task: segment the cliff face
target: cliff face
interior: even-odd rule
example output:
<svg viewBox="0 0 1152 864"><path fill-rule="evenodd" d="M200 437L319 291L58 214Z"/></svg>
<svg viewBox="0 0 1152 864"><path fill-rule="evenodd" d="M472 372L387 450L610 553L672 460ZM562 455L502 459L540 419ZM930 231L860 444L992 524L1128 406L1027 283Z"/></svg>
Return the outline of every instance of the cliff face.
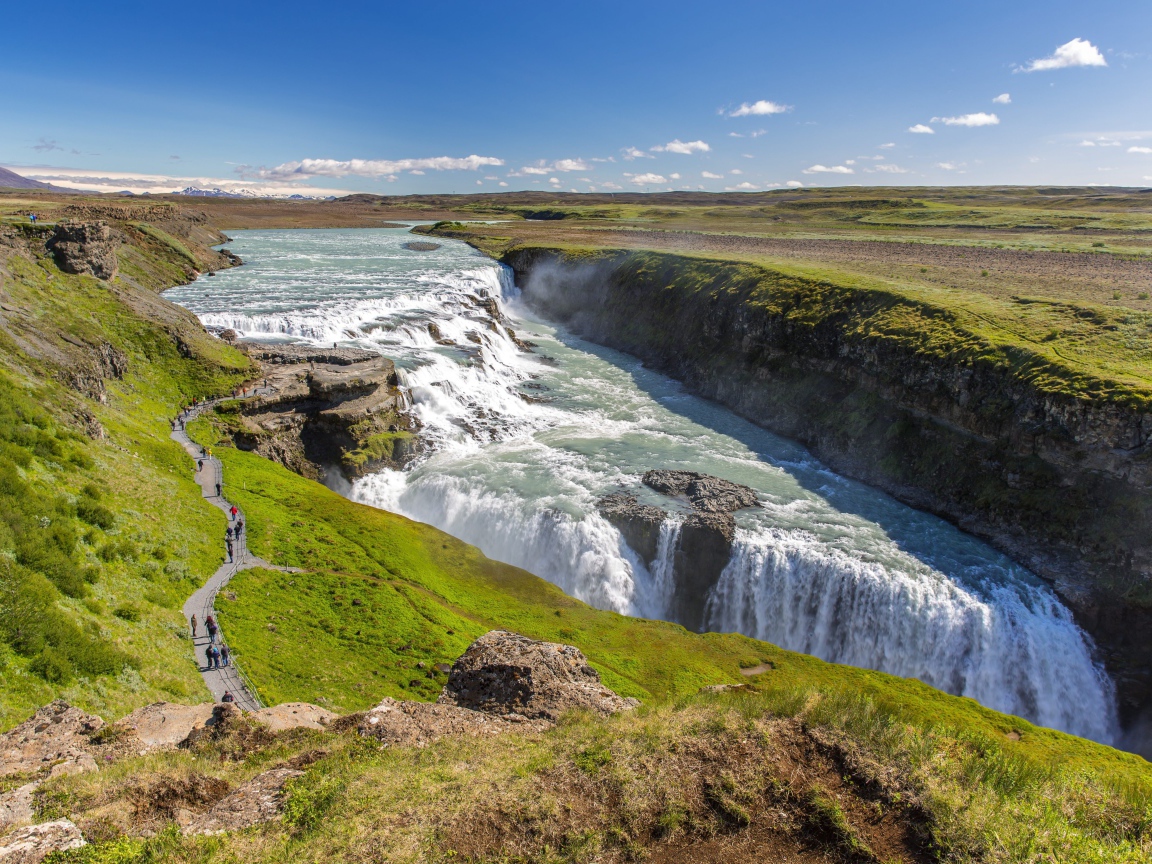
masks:
<svg viewBox="0 0 1152 864"><path fill-rule="evenodd" d="M514 270L527 302L583 336L627 352L772 431L802 441L835 470L881 488L913 506L933 512L986 539L1052 582L1097 642L1119 687L1125 720L1131 721L1151 703L1152 675L1152 409L1137 394L1114 393L1098 398L1053 386L1040 359L989 348L954 322L945 321L956 347L941 346L938 322L948 311L868 290L839 288L743 264L648 253L605 252L586 256L528 247L511 250L504 259ZM896 319L932 322L888 332L872 323Z"/></svg>

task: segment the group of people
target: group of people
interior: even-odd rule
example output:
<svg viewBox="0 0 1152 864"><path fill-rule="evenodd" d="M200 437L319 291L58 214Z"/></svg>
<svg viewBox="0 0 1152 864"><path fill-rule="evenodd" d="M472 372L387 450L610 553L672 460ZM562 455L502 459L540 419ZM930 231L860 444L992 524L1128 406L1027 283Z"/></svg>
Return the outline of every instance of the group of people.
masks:
<svg viewBox="0 0 1152 864"><path fill-rule="evenodd" d="M231 517L235 522L235 526L228 526L225 533L225 540L229 563L234 560L234 544L240 541L244 527L244 523L242 519L237 521L238 509L234 504L229 510Z"/></svg>
<svg viewBox="0 0 1152 864"><path fill-rule="evenodd" d="M230 661L230 651L227 645L221 639L217 647L217 641L219 633L219 626L212 615L208 615L204 624L209 640L209 645L206 651L209 669L220 669L228 666ZM193 639L198 636L198 620L194 613L189 620Z"/></svg>

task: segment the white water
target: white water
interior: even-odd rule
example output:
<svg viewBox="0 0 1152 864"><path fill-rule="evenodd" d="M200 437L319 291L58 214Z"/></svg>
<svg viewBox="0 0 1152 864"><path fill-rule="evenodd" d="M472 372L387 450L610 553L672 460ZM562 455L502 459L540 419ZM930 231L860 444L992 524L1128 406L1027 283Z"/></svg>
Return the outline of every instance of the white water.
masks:
<svg viewBox="0 0 1152 864"><path fill-rule="evenodd" d="M595 606L647 617L666 617L672 588L671 562L680 522L664 523L655 562L642 562L594 508L597 497L624 488L645 502L676 509L676 505L640 485L639 476L650 467L687 468L724 477L756 488L764 506L737 514L739 532L731 560L708 603L710 629L741 632L831 660L908 676L1037 722L1110 743L1116 732L1113 687L1092 657L1092 645L1051 591L1031 573L953 527L828 471L802 449L685 392L677 383L645 369L633 358L583 342L538 319L521 306L507 271L456 242L428 254L402 249L410 234L394 230L240 231L233 247L248 263L167 295L194 310L208 326L230 327L249 337L356 345L379 350L396 360L415 411L436 449L407 472L384 472L356 482L350 497L430 523L478 546L491 557L522 566ZM498 297L519 335L540 345L535 354L522 354L505 334L490 331L475 299ZM427 330L430 320L458 347L438 346Z"/></svg>

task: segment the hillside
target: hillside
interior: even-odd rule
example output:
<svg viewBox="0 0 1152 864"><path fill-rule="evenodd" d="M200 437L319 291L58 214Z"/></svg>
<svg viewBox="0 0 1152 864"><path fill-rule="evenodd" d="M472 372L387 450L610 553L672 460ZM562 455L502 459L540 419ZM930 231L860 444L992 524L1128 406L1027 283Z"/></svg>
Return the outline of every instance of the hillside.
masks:
<svg viewBox="0 0 1152 864"><path fill-rule="evenodd" d="M33 802L37 819L73 816L91 843L57 861L245 860L738 860L788 854L799 860L1138 860L1151 854L1152 775L1142 758L1026 723L909 680L827 663L737 635L693 634L674 624L633 619L589 608L527 572L486 559L477 550L428 526L357 504L254 454L219 446L223 425L209 418L189 425L195 439L217 447L228 491L245 510L252 549L272 564L304 571L250 570L236 576L220 606L222 626L265 702L311 701L343 713L362 711L388 696L430 701L444 682L435 664L450 662L479 634L496 627L578 646L612 689L642 701L640 710L608 720L574 714L550 732L385 749L346 730L253 733L242 726L191 748L145 756L119 754L99 771L47 780ZM0 587L1 729L10 729L57 696L111 721L157 699L192 704L207 698L178 608L219 563L224 517L201 498L184 451L169 439L170 420L190 399L225 394L257 374L247 357L204 332L196 319L157 293L192 276L236 263L209 247L222 237L204 215L176 204L125 205L86 200L69 214L108 223L119 274L110 280L61 270L90 258L47 250L55 225L32 228L13 218L0 225ZM176 811L204 805L203 789L231 789L267 769L288 765L302 773L288 789L281 818L248 831L198 838L179 834ZM701 686L751 683L751 689L701 695ZM4 777L3 793L29 779Z"/></svg>

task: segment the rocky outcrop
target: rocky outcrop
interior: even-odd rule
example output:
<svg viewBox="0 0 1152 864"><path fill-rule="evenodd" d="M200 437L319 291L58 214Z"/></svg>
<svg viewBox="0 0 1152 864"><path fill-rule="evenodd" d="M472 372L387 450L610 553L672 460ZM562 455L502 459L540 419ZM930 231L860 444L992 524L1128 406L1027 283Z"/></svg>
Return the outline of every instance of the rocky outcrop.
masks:
<svg viewBox="0 0 1152 864"><path fill-rule="evenodd" d="M188 835L209 835L244 829L279 818L283 809L284 787L287 782L302 775L302 771L290 768L276 768L262 773L242 785L212 806L206 813L180 818L183 832Z"/></svg>
<svg viewBox="0 0 1152 864"><path fill-rule="evenodd" d="M0 864L38 864L53 852L75 849L87 845L78 827L66 818L17 829L0 840Z"/></svg>
<svg viewBox="0 0 1152 864"><path fill-rule="evenodd" d="M262 383L255 396L240 403L241 422L232 432L236 446L277 461L304 476L319 480L329 468L337 468L348 481L383 468L400 468L419 453L418 424L405 411L406 405L393 361L372 352L348 348L321 348L314 346L269 346L243 342L238 345L263 365Z"/></svg>
<svg viewBox="0 0 1152 864"><path fill-rule="evenodd" d="M497 629L477 639L454 664L438 702L493 714L546 720L555 723L566 710L585 709L604 716L624 710L636 704L620 697L601 683L599 675L588 663L581 651L573 646L538 641Z"/></svg>
<svg viewBox="0 0 1152 864"><path fill-rule="evenodd" d="M103 221L87 222L65 221L58 224L52 237L47 244L61 270L71 274L88 274L103 280L110 280L116 277L118 266L116 250L122 241L112 227Z"/></svg>
<svg viewBox="0 0 1152 864"><path fill-rule="evenodd" d="M651 488L668 496L685 498L695 510L710 513L730 513L745 508L755 506L758 502L756 492L749 487L709 475L691 471L677 470L650 470L643 475L642 482Z"/></svg>
<svg viewBox="0 0 1152 864"><path fill-rule="evenodd" d="M652 562L657 556L660 528L667 517L667 512L658 507L639 504L635 496L624 493L614 493L600 499L597 503L597 509L602 516L620 531L629 547L639 555L646 564Z"/></svg>
<svg viewBox="0 0 1152 864"><path fill-rule="evenodd" d="M250 715L255 721L267 727L270 732L277 733L299 728L316 729L325 729L340 715L311 703L293 702L259 709Z"/></svg>
<svg viewBox="0 0 1152 864"><path fill-rule="evenodd" d="M210 702L191 706L167 702L159 702L137 709L117 722L114 727L134 735L139 742L143 753L156 749L174 748L186 740L193 730L203 726L212 720L215 705Z"/></svg>
<svg viewBox="0 0 1152 864"><path fill-rule="evenodd" d="M103 728L104 722L100 717L89 714L61 700L56 700L42 707L28 720L0 736L0 777L13 774L62 773L95 769L96 764L92 754L92 735Z"/></svg>
<svg viewBox="0 0 1152 864"><path fill-rule="evenodd" d="M40 783L33 782L25 784L0 795L0 835L12 826L28 823L32 821L35 815L33 805L33 794Z"/></svg>
<svg viewBox="0 0 1152 864"><path fill-rule="evenodd" d="M954 351L871 330L862 323L897 310L911 319L946 321L950 312L914 299L796 277L738 262L705 260L658 253L607 252L577 259L557 250L519 248L506 255L528 304L585 337L637 356L653 368L681 380L690 391L715 400L772 431L801 441L834 470L879 487L908 504L934 513L987 540L1053 583L1099 646L1118 686L1125 723L1152 707L1152 453L1152 411L1140 399L1055 392L1037 385L1047 380L1037 360L1024 356L999 360L990 345L976 350L977 335L958 333Z"/></svg>
<svg viewBox="0 0 1152 864"><path fill-rule="evenodd" d="M636 706L636 700L622 698L601 683L598 673L589 666L583 654L576 647L538 641L498 629L478 638L454 664L437 704L386 699L359 718L359 733L392 745L424 746L445 736L479 736L518 731L542 731L552 726L567 710L584 709L606 716Z"/></svg>
<svg viewBox="0 0 1152 864"><path fill-rule="evenodd" d="M672 619L693 630L702 630L707 597L730 558L736 527L732 512L759 504L756 494L751 488L709 475L690 471L655 469L644 473L642 482L657 492L684 501L694 510L681 521L673 554L672 571L675 584L670 612ZM634 496L622 492L600 498L598 506L599 513L618 529L630 547L651 567L657 556L661 526L670 514L659 507L639 504Z"/></svg>

